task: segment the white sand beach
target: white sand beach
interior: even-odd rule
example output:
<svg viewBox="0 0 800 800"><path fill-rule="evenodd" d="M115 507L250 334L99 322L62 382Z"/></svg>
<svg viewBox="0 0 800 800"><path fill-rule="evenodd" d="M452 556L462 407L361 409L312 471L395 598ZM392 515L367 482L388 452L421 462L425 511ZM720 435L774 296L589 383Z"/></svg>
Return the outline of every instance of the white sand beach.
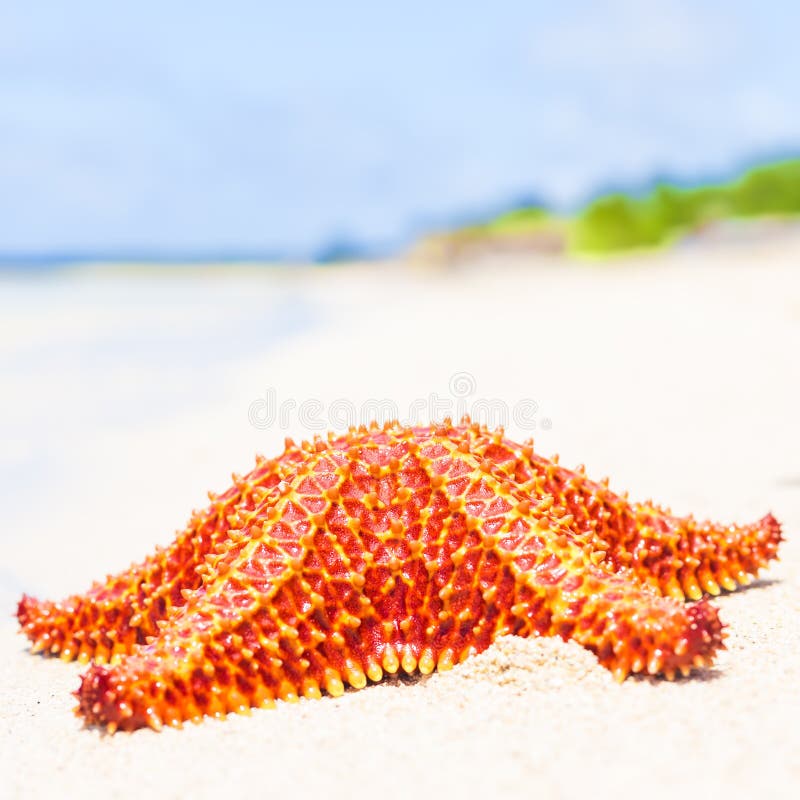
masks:
<svg viewBox="0 0 800 800"><path fill-rule="evenodd" d="M663 254L598 263L516 255L445 269L398 263L317 268L72 270L32 279L0 279L0 474L4 513L0 577L0 794L4 797L238 797L496 797L797 797L800 777L800 233L789 229L761 240L693 244ZM785 526L781 560L749 588L716 600L730 635L715 668L678 681L631 678L618 686L587 651L559 641L506 639L452 671L417 680L393 680L367 689L156 733L149 730L111 736L85 728L71 712L81 667L30 655L11 615L22 591L53 598L76 592L170 540L209 490L226 488L231 471L247 471L256 452L278 453L287 434L299 439L392 405L401 418L507 409L510 435L535 438L537 449L598 476L611 475L611 487L722 521L751 521L771 510Z"/></svg>

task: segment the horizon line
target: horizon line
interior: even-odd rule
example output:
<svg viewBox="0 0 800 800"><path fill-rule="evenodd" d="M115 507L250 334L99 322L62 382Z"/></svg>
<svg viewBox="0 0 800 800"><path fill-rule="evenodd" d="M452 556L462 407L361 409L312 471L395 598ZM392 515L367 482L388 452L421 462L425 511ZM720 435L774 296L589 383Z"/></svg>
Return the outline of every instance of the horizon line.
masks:
<svg viewBox="0 0 800 800"><path fill-rule="evenodd" d="M618 194L634 197L644 196L660 185L669 185L682 190L721 185L734 181L752 170L800 159L800 150L793 148L776 149L769 154L742 159L737 166L724 171L699 173L692 178L683 178L662 169L654 169L649 177L625 184L605 181L571 208L560 212L535 192L515 192L510 200L503 203L486 203L483 210L455 212L445 216L420 218L406 232L378 243L344 233L333 235L321 244L303 252L299 249L245 248L230 248L222 247L177 249L168 247L87 247L0 251L0 269L39 267L43 269L85 265L160 265L193 266L217 264L327 264L342 261L390 258L404 247L438 231L451 231L490 220L501 214L524 208L540 208L549 214L572 216L602 197Z"/></svg>

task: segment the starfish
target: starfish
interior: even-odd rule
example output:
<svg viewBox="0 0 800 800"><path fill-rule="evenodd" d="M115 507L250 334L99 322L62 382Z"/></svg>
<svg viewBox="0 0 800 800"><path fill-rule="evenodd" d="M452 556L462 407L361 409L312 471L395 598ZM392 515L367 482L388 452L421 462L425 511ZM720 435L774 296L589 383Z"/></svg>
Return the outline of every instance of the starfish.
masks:
<svg viewBox="0 0 800 800"><path fill-rule="evenodd" d="M769 515L749 527L719 526L678 518L651 503L633 504L610 490L606 479L597 483L587 478L581 466L574 472L533 452L532 440L520 446L465 419L455 433L463 436L468 429L473 449L516 483L524 484L533 501L552 495L556 511L573 514L572 528L581 533L592 533L596 553L606 553L602 564L611 570L632 569L640 581L676 599L700 599L704 591L713 595L748 584L757 571L776 555L781 536L779 524ZM178 533L170 548L161 548L143 562L94 586L87 592L56 603L23 596L18 608L18 620L33 643L32 650L84 663L115 661L155 634L171 609L185 605L184 591L198 589L202 582L197 569L218 545L226 540L231 525L292 473L319 445L306 442L300 448L289 438L283 454L273 461L258 457L255 469L245 476L233 475L233 485L221 495L208 494L212 504L203 511L195 511L186 529ZM348 434L366 442L374 432L363 428Z"/></svg>
<svg viewBox="0 0 800 800"><path fill-rule="evenodd" d="M442 670L485 648L500 634L559 635L582 643L621 680L631 671L673 676L711 663L725 635L715 609L705 600L687 606L679 602L746 583L777 553L781 528L771 515L748 527L722 527L675 517L652 504L633 504L598 483L534 454L531 443L518 445L477 425L402 428L395 423L287 448L274 462L259 458L255 469L194 517L172 546L86 594L55 605L22 598L17 614L35 649L96 663L87 672L78 691L78 711L89 724L104 724L111 730L170 724L298 698L342 694L345 682L357 689L387 673Z"/></svg>

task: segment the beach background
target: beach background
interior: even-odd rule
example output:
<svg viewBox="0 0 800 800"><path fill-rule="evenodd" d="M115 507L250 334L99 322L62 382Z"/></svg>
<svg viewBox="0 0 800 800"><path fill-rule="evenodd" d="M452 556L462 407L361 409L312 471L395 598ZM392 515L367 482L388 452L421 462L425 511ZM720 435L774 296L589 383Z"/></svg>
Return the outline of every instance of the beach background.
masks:
<svg viewBox="0 0 800 800"><path fill-rule="evenodd" d="M457 272L418 273L404 263L285 271L200 271L192 280L168 270L68 271L38 283L5 281L1 294L4 335L2 590L0 776L12 795L208 796L260 792L349 798L362 790L400 797L443 794L565 797L645 792L652 797L752 793L790 797L799 783L800 561L796 533L800 525L799 419L796 412L800 321L800 231L746 246L710 245L595 268L559 260L465 266ZM277 401L315 399L328 409L344 397L360 408L369 401L392 399L402 411L433 392L452 405L488 398L536 402L535 431L509 424L511 436L534 435L539 451L612 477L612 487L716 519L746 521L772 510L786 527L782 559L751 587L717 600L731 636L715 667L685 681L630 679L620 686L578 646L548 641L508 640L451 672L416 681L394 681L357 692L155 734L148 730L112 737L83 729L71 712L80 667L29 655L10 615L22 590L45 596L65 595L165 544L210 489L226 487L230 470L248 470L254 452L278 453L285 434L311 435L300 420L261 430L271 389ZM286 306L304 311L286 326Z"/></svg>
<svg viewBox="0 0 800 800"><path fill-rule="evenodd" d="M796 159L800 114L784 59L795 59L788 6L766 4L756 19L739 3L699 12L676 2L641 6L611 1L562 13L508 3L493 17L411 7L400 19L374 18L358 3L306 16L237 4L238 16L178 4L155 23L155 5L112 21L93 3L36 15L5 11L0 96L9 139L0 157L0 502L0 794L5 797L202 797L247 795L429 797L795 796L800 788L800 391L800 200ZM71 711L82 668L30 654L12 616L21 593L56 598L78 591L168 542L196 507L252 465L255 453L278 454L287 435L299 439L379 418L426 421L465 413L535 440L537 451L611 480L612 488L716 520L745 523L772 511L785 527L780 560L749 588L715 599L730 636L715 666L674 682L632 677L620 685L581 647L560 641L507 638L448 673L389 681L357 691L172 730L109 736L83 727ZM776 171L777 183L751 177L761 166Z"/></svg>

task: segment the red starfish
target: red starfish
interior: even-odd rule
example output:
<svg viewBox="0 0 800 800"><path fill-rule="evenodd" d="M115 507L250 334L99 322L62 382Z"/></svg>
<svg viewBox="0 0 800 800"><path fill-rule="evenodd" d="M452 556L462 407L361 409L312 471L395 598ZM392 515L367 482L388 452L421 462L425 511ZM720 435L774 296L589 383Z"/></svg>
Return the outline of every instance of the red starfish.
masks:
<svg viewBox="0 0 800 800"><path fill-rule="evenodd" d="M78 692L79 710L88 722L126 728L169 723L319 693L341 694L344 680L357 688L387 672L441 669L485 648L501 633L560 635L585 645L622 680L630 671L671 676L710 663L724 636L715 610L706 601L687 606L655 593L695 597L746 582L775 555L782 535L773 517L743 528L719 528L672 516L653 506L632 504L586 478L480 427L446 425L436 428L373 427L298 448L290 444L278 461L263 461L194 520L169 549L84 595L59 604L39 603L23 596L17 613L35 648L74 658L119 661L113 667L91 666Z"/></svg>

